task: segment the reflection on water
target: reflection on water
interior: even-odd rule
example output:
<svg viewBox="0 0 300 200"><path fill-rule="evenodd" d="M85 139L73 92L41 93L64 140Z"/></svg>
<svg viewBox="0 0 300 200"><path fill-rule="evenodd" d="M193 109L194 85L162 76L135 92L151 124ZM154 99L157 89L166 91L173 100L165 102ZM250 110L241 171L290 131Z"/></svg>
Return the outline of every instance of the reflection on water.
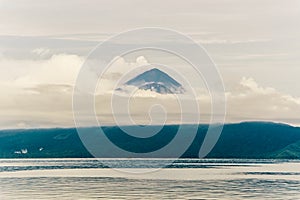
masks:
<svg viewBox="0 0 300 200"><path fill-rule="evenodd" d="M167 168L210 168L222 166L246 166L258 164L263 164L280 163L286 160L265 160L237 159L180 159L176 160L172 163L173 160L163 159L4 159L0 161L0 172L9 171L34 170L61 169L77 169L110 168L108 167L117 168L161 168L161 166L165 166Z"/></svg>
<svg viewBox="0 0 300 200"><path fill-rule="evenodd" d="M105 169L98 161L92 160L0 160L0 199L95 199L99 198L108 199L211 199L300 199L300 162L256 160L209 160L181 159L168 168L160 171L158 175L154 173L132 176L129 174L117 172L113 170ZM143 166L148 162L155 163L163 160L111 160L111 162L115 162L116 166L129 168L131 162L139 162L132 166Z"/></svg>
<svg viewBox="0 0 300 200"><path fill-rule="evenodd" d="M156 180L142 180L118 178L98 178L94 177L86 178L66 178L62 177L58 178L49 177L47 178L7 178L1 179L1 197L4 199L21 199L25 197L32 199L76 199L103 198L118 199L149 198L158 199L162 198L179 199L210 199L240 199L245 198L252 199L296 199L300 197L300 192L299 190L300 182L296 181L255 180L251 179L227 181L229 180L207 181L190 181Z"/></svg>

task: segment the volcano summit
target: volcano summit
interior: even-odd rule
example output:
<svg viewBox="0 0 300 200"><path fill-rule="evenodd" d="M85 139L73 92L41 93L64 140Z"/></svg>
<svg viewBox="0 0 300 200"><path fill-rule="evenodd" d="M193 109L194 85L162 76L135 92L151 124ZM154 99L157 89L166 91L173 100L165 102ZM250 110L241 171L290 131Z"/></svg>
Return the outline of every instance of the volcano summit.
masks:
<svg viewBox="0 0 300 200"><path fill-rule="evenodd" d="M166 73L156 68L153 68L153 69L146 71L139 75L138 75L125 83L124 86L132 86L136 87L141 90L147 90L155 92L161 94L182 94L186 91L185 90L180 83L175 80ZM118 90L123 90L120 88L118 88Z"/></svg>

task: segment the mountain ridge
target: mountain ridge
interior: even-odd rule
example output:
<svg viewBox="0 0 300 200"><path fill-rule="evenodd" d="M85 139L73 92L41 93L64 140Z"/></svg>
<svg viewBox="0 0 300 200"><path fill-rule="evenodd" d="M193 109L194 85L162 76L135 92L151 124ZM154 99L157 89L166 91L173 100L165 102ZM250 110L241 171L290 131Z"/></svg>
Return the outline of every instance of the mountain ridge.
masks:
<svg viewBox="0 0 300 200"><path fill-rule="evenodd" d="M285 124L257 122L243 122L234 124L225 124L221 136L212 151L208 154L207 158L251 158L256 159L260 158L265 159L300 159L300 128L291 126ZM83 145L75 128L49 128L51 129L0 130L0 158L88 158L92 157ZM159 148L167 144L176 135L179 125L165 125L160 134L165 137L153 137L143 143L123 135L119 127L112 126L102 127L108 137L118 146L126 149L140 153ZM198 126L198 131L195 139L187 151L183 153L182 157L187 158L197 158L199 150L206 133L208 126L206 123ZM94 131L97 127L90 127L88 128L81 128L90 131ZM183 125L188 127L197 125ZM108 154L107 157L115 157Z"/></svg>

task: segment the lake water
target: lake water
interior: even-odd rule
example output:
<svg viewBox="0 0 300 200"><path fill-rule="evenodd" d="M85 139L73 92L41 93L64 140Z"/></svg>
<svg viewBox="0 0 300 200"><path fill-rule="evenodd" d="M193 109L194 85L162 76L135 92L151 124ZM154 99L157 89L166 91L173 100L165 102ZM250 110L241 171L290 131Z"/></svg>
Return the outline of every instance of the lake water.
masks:
<svg viewBox="0 0 300 200"><path fill-rule="evenodd" d="M180 159L162 169L151 169L170 162L166 159L106 159L101 161L92 159L3 159L0 162L0 199L57 199L61 200L66 199L261 199L300 199L300 161L295 160L291 161L285 160L250 160L228 159ZM106 164L113 168L107 168Z"/></svg>

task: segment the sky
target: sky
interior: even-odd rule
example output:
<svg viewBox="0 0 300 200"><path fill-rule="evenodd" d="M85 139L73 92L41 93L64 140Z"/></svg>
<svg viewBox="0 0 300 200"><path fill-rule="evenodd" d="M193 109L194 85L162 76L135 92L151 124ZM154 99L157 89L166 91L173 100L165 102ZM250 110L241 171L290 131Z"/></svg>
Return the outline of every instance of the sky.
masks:
<svg viewBox="0 0 300 200"><path fill-rule="evenodd" d="M137 28L148 27L157 27L175 30L190 37L197 43L203 46L218 68L224 82L227 109L226 122L230 123L249 120L282 122L296 125L300 125L300 36L300 0L283 1L275 0L232 0L198 1L118 0L114 1L92 0L87 2L82 0L51 1L41 0L0 0L0 129L12 128L67 127L74 126L72 106L72 93L76 78L89 53L101 42L118 33ZM149 56L141 53L118 59L115 65L116 71L107 72L106 79L102 80L105 93L97 93L97 117L105 124L113 124L113 116L104 102L113 84L122 74L121 68L125 66L133 71L142 64L153 62ZM148 110L141 105L149 105L156 101L164 102L165 108L170 114L170 123L178 123L177 103L172 98L155 94L146 94L142 93L134 97L135 103L132 112L136 121L143 124L149 122ZM205 116L210 114L210 106L209 95L199 78L199 88L196 88L204 123L208 120ZM196 84L197 80L187 66L175 60L173 68L181 72ZM166 62L167 56L159 59Z"/></svg>

